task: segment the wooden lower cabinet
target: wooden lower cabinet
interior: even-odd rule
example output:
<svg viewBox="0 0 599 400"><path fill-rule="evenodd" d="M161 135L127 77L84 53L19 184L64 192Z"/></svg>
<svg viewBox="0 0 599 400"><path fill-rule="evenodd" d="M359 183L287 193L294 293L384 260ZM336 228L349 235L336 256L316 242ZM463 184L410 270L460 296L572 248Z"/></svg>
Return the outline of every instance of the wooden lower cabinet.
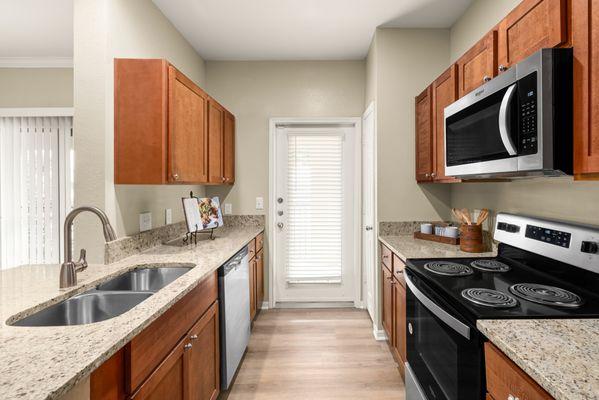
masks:
<svg viewBox="0 0 599 400"><path fill-rule="evenodd" d="M186 387L186 383L188 372L188 355L189 347L188 338L183 338L176 346L161 364L154 370L150 376L130 398L134 400L159 400L163 399L182 400L188 399Z"/></svg>
<svg viewBox="0 0 599 400"><path fill-rule="evenodd" d="M381 265L382 275L382 325L390 343L393 343L393 278L391 273L387 267L383 264Z"/></svg>
<svg viewBox="0 0 599 400"><path fill-rule="evenodd" d="M257 252L255 264L256 290L256 310L261 310L264 299L264 260L263 251L262 249Z"/></svg>
<svg viewBox="0 0 599 400"><path fill-rule="evenodd" d="M550 395L512 361L490 342L486 342L484 346L486 370L487 393L487 399L500 399L517 398L523 400L553 400L553 397Z"/></svg>
<svg viewBox="0 0 599 400"><path fill-rule="evenodd" d="M218 302L215 302L212 307L208 310L190 331L188 336L189 342L192 346L189 350L187 367L188 369L186 376L189 381L189 400L215 400L219 393L220 384L219 333Z"/></svg>
<svg viewBox="0 0 599 400"><path fill-rule="evenodd" d="M195 288L139 334L130 342L91 374L90 383L90 400L159 399L204 400L215 400L219 394L220 382L219 369L220 365L218 304L217 295L217 278L216 273L201 281Z"/></svg>

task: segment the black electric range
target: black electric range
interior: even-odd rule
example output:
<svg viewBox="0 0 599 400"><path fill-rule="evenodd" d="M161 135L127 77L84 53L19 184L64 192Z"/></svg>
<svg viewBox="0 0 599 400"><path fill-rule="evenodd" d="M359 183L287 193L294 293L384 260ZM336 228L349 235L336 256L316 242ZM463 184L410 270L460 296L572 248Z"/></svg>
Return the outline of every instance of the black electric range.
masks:
<svg viewBox="0 0 599 400"><path fill-rule="evenodd" d="M500 213L497 218L494 238L500 242L496 258L408 259L405 274L407 286L407 337L406 400L479 400L485 398L485 384L483 343L487 340L476 328L476 321L482 319L565 318L599 318L599 228Z"/></svg>

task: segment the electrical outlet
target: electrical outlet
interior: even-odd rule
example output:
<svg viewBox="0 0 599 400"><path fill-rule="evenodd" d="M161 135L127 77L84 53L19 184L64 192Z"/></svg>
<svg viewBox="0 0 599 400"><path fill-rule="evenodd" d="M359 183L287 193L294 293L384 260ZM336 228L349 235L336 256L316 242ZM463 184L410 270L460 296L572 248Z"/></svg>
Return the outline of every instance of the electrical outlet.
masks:
<svg viewBox="0 0 599 400"><path fill-rule="evenodd" d="M264 208L264 201L263 197L256 197L256 210L263 210Z"/></svg>
<svg viewBox="0 0 599 400"><path fill-rule="evenodd" d="M172 224L172 209L168 208L166 209L165 210L165 224L167 225Z"/></svg>
<svg viewBox="0 0 599 400"><path fill-rule="evenodd" d="M224 214L227 215L231 215L232 213L232 204L230 203L225 203L224 206Z"/></svg>
<svg viewBox="0 0 599 400"><path fill-rule="evenodd" d="M140 232L148 231L148 230L152 229L152 217L151 212L145 212L139 214L139 224Z"/></svg>

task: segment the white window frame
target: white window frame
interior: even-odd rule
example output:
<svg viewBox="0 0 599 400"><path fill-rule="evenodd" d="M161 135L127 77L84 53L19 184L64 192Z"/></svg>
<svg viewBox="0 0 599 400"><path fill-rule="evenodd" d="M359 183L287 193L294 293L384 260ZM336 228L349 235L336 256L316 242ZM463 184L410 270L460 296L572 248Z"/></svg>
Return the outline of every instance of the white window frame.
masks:
<svg viewBox="0 0 599 400"><path fill-rule="evenodd" d="M276 221L276 192L277 172L275 167L276 153L276 140L277 128L282 125L353 125L355 132L354 160L356 171L354 175L354 186L356 193L361 193L361 144L362 130L361 125L362 117L316 118L301 118L288 117L284 118L269 118L269 208L267 217L268 247L268 271L269 293L268 308L275 308L277 300L276 283L277 268L273 267L277 256L276 251L277 246L274 221ZM354 269L354 307L363 308L363 297L361 281L362 272L361 253L361 195L354 200L353 212L355 224L352 234Z"/></svg>
<svg viewBox="0 0 599 400"><path fill-rule="evenodd" d="M60 206L59 223L60 228L64 225L64 221L68 212L72 209L74 200L73 186L74 182L74 157L73 132L71 126L71 132L63 135L59 141L59 198ZM0 108L0 117L74 117L74 108L70 107L45 107L41 108ZM64 259L64 233L62 229L59 229L59 258Z"/></svg>

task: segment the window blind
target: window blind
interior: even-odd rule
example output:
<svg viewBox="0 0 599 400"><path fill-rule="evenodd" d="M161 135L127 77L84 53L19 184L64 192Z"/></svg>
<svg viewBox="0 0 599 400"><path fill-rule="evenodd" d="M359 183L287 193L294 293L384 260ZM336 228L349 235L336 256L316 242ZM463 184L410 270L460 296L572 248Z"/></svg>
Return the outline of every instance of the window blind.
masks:
<svg viewBox="0 0 599 400"><path fill-rule="evenodd" d="M58 263L60 252L60 210L59 141L60 133L70 132L72 121L71 117L1 117L0 122L0 261L3 269L25 264L37 264Z"/></svg>
<svg viewBox="0 0 599 400"><path fill-rule="evenodd" d="M343 138L342 134L288 133L288 173L287 265L287 283L340 283L342 278L343 154Z"/></svg>

